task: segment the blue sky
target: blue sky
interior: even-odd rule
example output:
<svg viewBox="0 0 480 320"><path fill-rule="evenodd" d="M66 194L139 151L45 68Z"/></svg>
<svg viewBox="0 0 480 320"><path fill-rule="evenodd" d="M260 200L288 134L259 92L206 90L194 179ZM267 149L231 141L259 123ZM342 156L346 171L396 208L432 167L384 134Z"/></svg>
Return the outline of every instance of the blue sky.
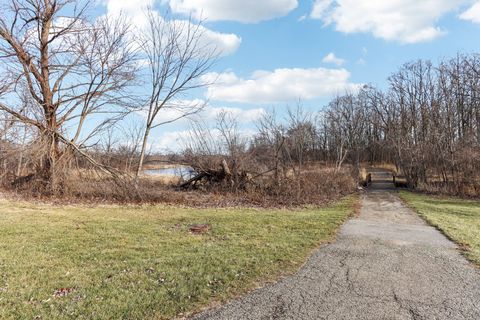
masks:
<svg viewBox="0 0 480 320"><path fill-rule="evenodd" d="M435 61L462 53L480 52L480 1L474 0L230 0L107 0L98 5L98 13L122 11L130 15L137 22L141 6L152 6L162 13L168 6L175 16L181 19L190 16L203 18L211 40L225 53L212 70L211 78L217 78L218 83L208 89L193 93L188 99L208 99L209 106L204 115L210 122L221 108L230 109L241 121L242 128L247 132L251 131L252 123L267 109L274 107L281 112L300 99L305 107L311 111L320 110L335 94L354 89L359 85L369 83L385 89L388 76L406 62L420 58ZM156 150L177 149L178 138L188 133L188 124L184 121L162 128L154 133L152 142Z"/></svg>

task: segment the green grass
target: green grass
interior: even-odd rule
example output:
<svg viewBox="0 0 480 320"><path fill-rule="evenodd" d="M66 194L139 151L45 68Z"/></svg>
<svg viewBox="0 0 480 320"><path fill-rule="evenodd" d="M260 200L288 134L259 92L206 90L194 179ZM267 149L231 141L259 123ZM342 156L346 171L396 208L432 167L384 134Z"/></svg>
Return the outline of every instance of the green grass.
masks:
<svg viewBox="0 0 480 320"><path fill-rule="evenodd" d="M157 206L135 207L57 207L0 201L0 319L163 319L194 311L215 301L223 301L265 282L276 279L279 275L293 271L301 265L313 248L333 237L338 227L353 211L355 197L349 197L324 209L280 210L231 209L193 209ZM210 223L213 229L204 235L194 235L188 232L188 225L194 223ZM54 292L62 288L73 288L72 292L63 297L54 297Z"/></svg>
<svg viewBox="0 0 480 320"><path fill-rule="evenodd" d="M403 191L399 194L403 200L417 211L427 222L441 230L450 238L466 248L466 255L471 261L480 266L480 201L472 201L466 200L435 197Z"/></svg>

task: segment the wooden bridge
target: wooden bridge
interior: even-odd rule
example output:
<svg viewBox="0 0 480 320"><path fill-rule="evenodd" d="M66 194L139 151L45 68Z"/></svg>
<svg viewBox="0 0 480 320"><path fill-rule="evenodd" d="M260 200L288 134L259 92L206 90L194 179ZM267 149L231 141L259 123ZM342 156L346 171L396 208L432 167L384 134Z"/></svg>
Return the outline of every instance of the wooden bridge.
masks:
<svg viewBox="0 0 480 320"><path fill-rule="evenodd" d="M386 190L391 190L395 189L395 174L387 169L377 168L368 168L367 184L369 189Z"/></svg>

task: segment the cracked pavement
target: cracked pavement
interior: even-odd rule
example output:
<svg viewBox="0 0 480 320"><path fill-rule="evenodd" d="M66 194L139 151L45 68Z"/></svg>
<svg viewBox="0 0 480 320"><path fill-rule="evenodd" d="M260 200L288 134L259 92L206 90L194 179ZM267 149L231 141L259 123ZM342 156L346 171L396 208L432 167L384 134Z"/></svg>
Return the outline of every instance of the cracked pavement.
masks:
<svg viewBox="0 0 480 320"><path fill-rule="evenodd" d="M341 229L335 242L324 245L317 249L298 273L256 290L221 307L206 311L193 319L243 319L247 320L286 319L475 319L480 319L480 272L461 255L454 244L433 227L429 226L400 201L386 178L389 174L385 172L376 172L371 190L362 195L362 208L359 216L348 221Z"/></svg>

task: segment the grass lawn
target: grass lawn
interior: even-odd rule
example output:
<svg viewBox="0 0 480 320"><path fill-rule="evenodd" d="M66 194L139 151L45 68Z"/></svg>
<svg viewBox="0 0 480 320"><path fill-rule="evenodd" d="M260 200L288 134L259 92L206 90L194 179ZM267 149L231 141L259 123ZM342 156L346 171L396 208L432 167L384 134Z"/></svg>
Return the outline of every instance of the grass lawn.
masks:
<svg viewBox="0 0 480 320"><path fill-rule="evenodd" d="M229 209L192 209L158 206L132 207L52 207L41 205L0 201L0 319L167 319L196 310L212 302L225 300L299 267L313 248L333 237L337 228L353 211L355 197L350 197L323 209L281 210ZM209 223L213 228L203 236L189 233L188 225L196 223Z"/></svg>
<svg viewBox="0 0 480 320"><path fill-rule="evenodd" d="M414 208L424 218L431 224L441 230L452 239L466 248L466 256L472 261L480 266L480 201L473 201L435 197L402 191L400 194L401 198Z"/></svg>

